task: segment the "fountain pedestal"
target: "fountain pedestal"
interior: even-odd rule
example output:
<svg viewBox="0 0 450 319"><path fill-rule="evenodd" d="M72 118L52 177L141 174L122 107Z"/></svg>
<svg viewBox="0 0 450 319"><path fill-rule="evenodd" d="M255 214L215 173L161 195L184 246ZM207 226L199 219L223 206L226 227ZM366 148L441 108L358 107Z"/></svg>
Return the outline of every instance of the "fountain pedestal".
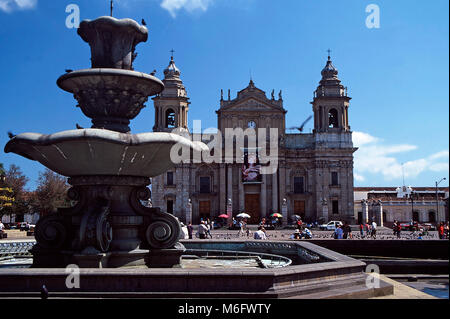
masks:
<svg viewBox="0 0 450 319"><path fill-rule="evenodd" d="M118 267L135 266L156 263L167 267L171 267L178 264L184 248L178 241L182 232L181 227L176 217L167 213L161 212L159 208L149 208L142 205L140 201L149 198L150 190L146 187L150 182L149 178L125 176L81 176L69 178L69 183L74 186L67 192L70 199L77 202L74 207L59 209L58 213L41 219L36 228L36 237L38 244L33 251L34 259L33 267L62 267L72 263L84 267L92 268L101 267Z"/></svg>

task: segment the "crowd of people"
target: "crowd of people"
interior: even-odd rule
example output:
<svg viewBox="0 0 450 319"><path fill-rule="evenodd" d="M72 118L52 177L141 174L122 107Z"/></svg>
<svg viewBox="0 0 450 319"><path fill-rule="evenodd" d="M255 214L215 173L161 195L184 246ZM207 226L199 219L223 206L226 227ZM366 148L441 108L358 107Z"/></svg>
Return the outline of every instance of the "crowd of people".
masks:
<svg viewBox="0 0 450 319"><path fill-rule="evenodd" d="M265 240L270 237L266 228L271 226L271 221L263 217L257 227L257 230L253 232L248 226L246 218L233 219L230 229L238 230L237 235L232 235L239 238L244 237L251 238L257 240ZM190 223L186 226L182 225L185 232L185 238L193 239L195 237L201 239L213 239L212 232L215 226L214 222L208 219L204 220L202 218L195 234L193 225ZM310 228L311 224L306 225L301 219L297 219L294 224L296 229L289 237L291 239L311 239L314 237ZM361 223L359 226L359 236L355 235L357 239L377 239L377 233L378 227L377 222L373 221L368 223ZM354 239L351 225L346 222L343 224L338 224L332 234L332 238L337 239ZM437 227L439 239L449 239L449 224L441 222ZM398 239L402 239L402 225L399 221L395 220L392 227L393 235ZM414 231L413 237L417 239L421 239L425 236L429 235L429 231L421 229L419 232ZM382 237L386 237L385 228ZM324 238L320 234L318 238Z"/></svg>

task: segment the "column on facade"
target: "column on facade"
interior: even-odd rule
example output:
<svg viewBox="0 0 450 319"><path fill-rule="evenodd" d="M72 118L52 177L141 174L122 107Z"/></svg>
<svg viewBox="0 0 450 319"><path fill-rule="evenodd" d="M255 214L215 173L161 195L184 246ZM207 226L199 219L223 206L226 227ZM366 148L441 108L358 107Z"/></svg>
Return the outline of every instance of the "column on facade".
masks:
<svg viewBox="0 0 450 319"><path fill-rule="evenodd" d="M261 195L260 201L261 211L261 217L264 217L268 215L267 212L267 175L262 173Z"/></svg>
<svg viewBox="0 0 450 319"><path fill-rule="evenodd" d="M325 198L322 202L322 217L324 221L324 223L327 223L329 220L329 213L328 202Z"/></svg>
<svg viewBox="0 0 450 319"><path fill-rule="evenodd" d="M229 195L227 195L226 186L226 168L225 164L221 163L220 165L219 174L219 204L220 214L221 214L226 211L226 207Z"/></svg>
<svg viewBox="0 0 450 319"><path fill-rule="evenodd" d="M189 175L189 169L186 164L182 164L182 166L183 188L182 193L183 191L182 204L183 213L186 217L186 221L185 219L186 226L189 222L192 222L192 202L191 204L192 199L190 194L189 191L189 186L190 182Z"/></svg>
<svg viewBox="0 0 450 319"><path fill-rule="evenodd" d="M279 199L280 199L279 205L282 206L282 203L283 199L286 199L286 169L284 163L280 165L279 169L280 173L280 183L279 187L280 193ZM288 221L288 211L286 211L286 214L283 214L282 221L283 225L286 225ZM286 206L289 210L289 203L286 203Z"/></svg>
<svg viewBox="0 0 450 319"><path fill-rule="evenodd" d="M369 221L369 211L368 202L366 200L362 200L361 205L362 205L362 209L364 221L366 223L370 222Z"/></svg>
<svg viewBox="0 0 450 319"><path fill-rule="evenodd" d="M226 196L228 197L226 201L227 203L228 199L229 199L233 200L232 193L233 195L233 191L232 187L233 183L232 184L233 176L232 178L233 174L232 169L233 169L232 165L229 164L227 168L227 175L228 173L227 180L227 189Z"/></svg>
<svg viewBox="0 0 450 319"><path fill-rule="evenodd" d="M383 226L383 222L384 224L383 217L383 205L381 201L381 199L378 203L378 212L379 216L378 223L379 221L378 226L384 227Z"/></svg>
<svg viewBox="0 0 450 319"><path fill-rule="evenodd" d="M189 194L193 194L197 192L196 187L197 182L195 176L196 172L194 164L190 164L186 166L189 168L190 175L189 186ZM192 220L194 221L198 221L199 211L199 205L198 198L191 198L192 210Z"/></svg>
<svg viewBox="0 0 450 319"><path fill-rule="evenodd" d="M244 211L245 207L245 199L244 186L242 180L241 174L239 172L239 179L238 177L239 185L239 207L239 212Z"/></svg>
<svg viewBox="0 0 450 319"><path fill-rule="evenodd" d="M272 207L273 211L278 213L278 169L272 176Z"/></svg>
<svg viewBox="0 0 450 319"><path fill-rule="evenodd" d="M175 217L181 218L182 204L182 187L183 183L182 176L182 171L183 170L178 167L174 167L174 180L176 187L175 196L175 200L173 208L173 213Z"/></svg>

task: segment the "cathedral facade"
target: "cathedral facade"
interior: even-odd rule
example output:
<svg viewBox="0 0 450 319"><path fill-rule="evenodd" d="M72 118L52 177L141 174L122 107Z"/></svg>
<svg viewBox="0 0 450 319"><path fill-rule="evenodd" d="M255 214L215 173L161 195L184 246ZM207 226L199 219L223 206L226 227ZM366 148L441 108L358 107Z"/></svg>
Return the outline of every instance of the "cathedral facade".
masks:
<svg viewBox="0 0 450 319"><path fill-rule="evenodd" d="M284 224L292 221L295 214L305 221L325 222L332 220L355 222L353 188L353 153L357 150L353 146L348 114L350 99L347 95L347 88L342 85L337 72L329 56L322 73L322 78L311 103L314 114L314 130L308 134L300 127L297 134L286 133L285 120L287 112L284 106L282 92L276 97L274 91L269 98L252 81L232 99L230 90L227 98L222 95L217 110L218 130L223 133L228 129L257 130L265 132L267 141L275 141L277 149L268 156L270 165L277 165L272 171L266 169L267 163L262 163L262 154L269 153L259 147L262 138L258 134L256 147L247 141L242 145L233 140L234 152L232 156L224 149L219 154L221 160L212 163L194 162L179 163L171 171L152 179L152 205L164 209L186 223L198 223L201 218L214 219L222 214L227 214L229 219L243 212L250 215L249 223L257 223L263 218L278 212ZM177 132L195 139L195 135L188 130L188 112L190 104L186 89L180 77L181 73L172 57L168 67L164 72L165 91L154 98L155 116L154 132ZM225 141L225 136L215 137Z"/></svg>

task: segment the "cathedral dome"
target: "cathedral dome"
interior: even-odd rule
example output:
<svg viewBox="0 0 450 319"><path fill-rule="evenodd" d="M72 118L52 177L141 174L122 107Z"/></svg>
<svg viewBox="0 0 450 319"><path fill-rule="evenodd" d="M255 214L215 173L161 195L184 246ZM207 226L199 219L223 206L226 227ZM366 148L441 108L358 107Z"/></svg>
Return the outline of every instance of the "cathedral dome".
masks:
<svg viewBox="0 0 450 319"><path fill-rule="evenodd" d="M172 55L169 65L164 71L165 78L175 77L179 77L181 73L179 69L176 66Z"/></svg>
<svg viewBox="0 0 450 319"><path fill-rule="evenodd" d="M334 66L332 63L330 56L328 56L328 60L325 67L324 68L321 72L322 76L324 79L337 78L338 72L338 71Z"/></svg>

